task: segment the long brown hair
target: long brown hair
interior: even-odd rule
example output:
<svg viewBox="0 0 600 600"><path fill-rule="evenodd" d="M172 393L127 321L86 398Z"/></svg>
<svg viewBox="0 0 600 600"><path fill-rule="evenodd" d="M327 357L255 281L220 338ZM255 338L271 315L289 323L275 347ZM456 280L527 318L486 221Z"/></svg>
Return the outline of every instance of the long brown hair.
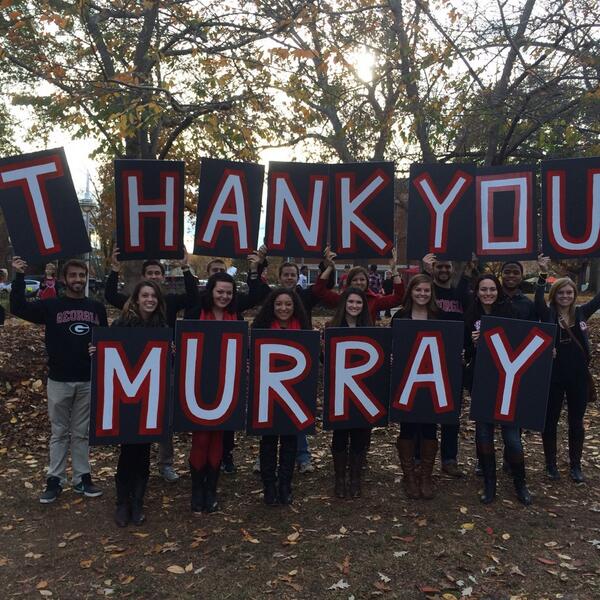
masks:
<svg viewBox="0 0 600 600"><path fill-rule="evenodd" d="M166 322L166 306L163 294L159 285L152 281L146 280L142 280L136 284L130 297L126 302L123 308L121 318L123 321L131 324L135 323L144 324L148 326L163 326ZM139 308L139 295L143 287L149 287L153 289L158 301L156 309L146 322L142 317Z"/></svg>
<svg viewBox="0 0 600 600"><path fill-rule="evenodd" d="M362 290L354 287L350 287L345 289L341 295L335 312L332 318L327 324L328 327L340 327L347 326L346 315L346 304L350 295L354 294L358 296L362 299L363 303L362 311L358 316L356 320L356 327L367 326L371 326L372 322L366 295Z"/></svg>
<svg viewBox="0 0 600 600"><path fill-rule="evenodd" d="M568 276L555 280L550 289L548 297L548 302L554 309L558 316L558 308L556 302L556 294L563 288L568 285L572 287L574 291L574 300L568 310L568 325L570 326L574 324L575 320L575 304L578 294L577 286Z"/></svg>
<svg viewBox="0 0 600 600"><path fill-rule="evenodd" d="M435 291L432 278L426 274L418 274L413 276L408 284L403 301L402 314L403 316L408 317L412 315L413 302L412 297L412 291L417 285L424 284L429 284L431 291L431 296L429 301L426 306L428 319L432 319L439 315L439 309L436 302Z"/></svg>

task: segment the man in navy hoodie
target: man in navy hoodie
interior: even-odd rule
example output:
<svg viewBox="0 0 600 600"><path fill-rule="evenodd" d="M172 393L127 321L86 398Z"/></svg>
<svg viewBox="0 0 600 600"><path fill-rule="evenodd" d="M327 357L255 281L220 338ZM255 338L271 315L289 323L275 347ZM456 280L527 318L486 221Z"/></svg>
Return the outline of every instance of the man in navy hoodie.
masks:
<svg viewBox="0 0 600 600"><path fill-rule="evenodd" d="M63 268L64 296L31 301L26 301L24 273L28 264L16 255L11 264L16 272L10 295L10 309L12 314L32 323L45 325L45 340L49 369L47 386L48 408L51 430L46 490L40 495L40 502L45 504L53 502L60 494L66 481L67 456L70 446L73 474L72 483L74 492L90 497L100 496L103 492L93 484L90 473L88 436L90 412L90 360L88 346L91 341L91 332L94 327L107 326L107 318L104 305L85 296L88 271L85 262L73 259L66 262Z"/></svg>

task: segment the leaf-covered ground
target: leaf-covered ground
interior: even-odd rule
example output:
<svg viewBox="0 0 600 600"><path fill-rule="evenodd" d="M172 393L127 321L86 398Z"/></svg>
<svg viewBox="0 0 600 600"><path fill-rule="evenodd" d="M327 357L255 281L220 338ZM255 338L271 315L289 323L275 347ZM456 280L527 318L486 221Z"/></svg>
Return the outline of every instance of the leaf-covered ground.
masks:
<svg viewBox="0 0 600 600"><path fill-rule="evenodd" d="M557 598L579 600L600 598L600 430L598 405L588 409L584 464L588 485L575 486L568 477L564 421L561 425L561 481L552 484L544 478L540 435L525 434L529 485L535 497L533 506L524 509L515 499L510 478L500 473L497 502L484 508L477 499L481 481L472 474L474 462L474 426L464 416L459 457L469 474L460 481L437 475L437 497L431 501L406 501L400 486L400 472L394 446L396 427L375 430L362 500L338 500L332 497L332 466L329 454L330 434L321 433L311 440L316 472L294 477L295 501L293 507L266 507L261 501L261 484L251 468L257 452L257 440L239 435L236 451L237 474L220 478L221 513L194 518L189 509L190 480L186 470L189 435L176 436L177 467L184 477L171 486L158 477L155 458L147 498L147 524L120 530L113 523L115 449L98 447L91 452L95 479L106 491L100 499L83 499L67 489L53 506L38 504L47 456L48 425L45 402L45 359L40 328L10 319L0 333L0 580L2 597L111 598L290 598L360 599L374 597L409 599L429 598L528 599ZM594 340L600 339L599 319L590 322ZM600 367L600 353L596 350L595 371Z"/></svg>

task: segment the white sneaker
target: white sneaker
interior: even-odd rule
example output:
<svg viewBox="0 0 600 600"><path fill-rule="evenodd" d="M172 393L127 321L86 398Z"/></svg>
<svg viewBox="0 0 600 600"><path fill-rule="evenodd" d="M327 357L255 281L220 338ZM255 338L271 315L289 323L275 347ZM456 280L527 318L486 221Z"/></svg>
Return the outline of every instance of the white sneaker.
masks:
<svg viewBox="0 0 600 600"><path fill-rule="evenodd" d="M307 461L308 462L299 463L298 465L298 469L300 473L310 473L314 472L315 468L311 462Z"/></svg>
<svg viewBox="0 0 600 600"><path fill-rule="evenodd" d="M178 481L179 477L177 473L171 465L167 465L160 469L160 474L166 482L170 483L174 483Z"/></svg>

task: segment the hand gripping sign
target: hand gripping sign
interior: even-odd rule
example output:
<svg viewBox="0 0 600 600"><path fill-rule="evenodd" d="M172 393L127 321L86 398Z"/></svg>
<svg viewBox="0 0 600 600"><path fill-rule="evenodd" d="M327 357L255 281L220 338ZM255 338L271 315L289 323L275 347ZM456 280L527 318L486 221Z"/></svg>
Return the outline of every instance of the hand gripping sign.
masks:
<svg viewBox="0 0 600 600"><path fill-rule="evenodd" d="M169 433L170 402L171 330L167 328L94 328L92 338L96 348L92 361L90 424L90 445L102 445L121 443L143 443L163 440Z"/></svg>
<svg viewBox="0 0 600 600"><path fill-rule="evenodd" d="M391 383L390 422L431 423L451 424L459 421L461 403L463 323L454 321L393 319L393 355Z"/></svg>
<svg viewBox="0 0 600 600"><path fill-rule="evenodd" d="M119 260L162 258L181 258L183 254L184 172L184 161L136 160L116 160L114 164L115 176L116 231L117 243L120 250Z"/></svg>
<svg viewBox="0 0 600 600"><path fill-rule="evenodd" d="M315 425L318 367L318 359L320 351L320 336L318 331L296 330L258 330L251 330L251 348L250 387L248 407L247 432L252 435L282 435L304 433L314 433Z"/></svg>
<svg viewBox="0 0 600 600"><path fill-rule="evenodd" d="M391 343L391 330L387 328L371 327L351 328L325 328L323 426L325 430L375 427L387 425Z"/></svg>
<svg viewBox="0 0 600 600"><path fill-rule="evenodd" d="M0 160L0 204L4 214L15 255L21 256L33 264L55 259L70 257L89 252L91 247L65 155L64 150L60 148L7 158Z"/></svg>
<svg viewBox="0 0 600 600"><path fill-rule="evenodd" d="M552 324L494 317L482 317L480 335L477 345L473 388L471 395L471 420L510 425L543 432L549 390L556 325Z"/></svg>
<svg viewBox="0 0 600 600"><path fill-rule="evenodd" d="M264 166L250 163L243 163L203 158L201 165L196 222L194 253L201 255L233 257L245 256L257 248L264 170Z"/></svg>
<svg viewBox="0 0 600 600"><path fill-rule="evenodd" d="M588 258L600 256L600 157L590 158L542 161L542 195L543 253L552 257L561 258L583 257Z"/></svg>
<svg viewBox="0 0 600 600"><path fill-rule="evenodd" d="M175 398L173 406L173 431L224 430L244 430L247 387L247 338L248 326L246 321L206 321L184 320L177 321L175 338L177 350L175 366Z"/></svg>

